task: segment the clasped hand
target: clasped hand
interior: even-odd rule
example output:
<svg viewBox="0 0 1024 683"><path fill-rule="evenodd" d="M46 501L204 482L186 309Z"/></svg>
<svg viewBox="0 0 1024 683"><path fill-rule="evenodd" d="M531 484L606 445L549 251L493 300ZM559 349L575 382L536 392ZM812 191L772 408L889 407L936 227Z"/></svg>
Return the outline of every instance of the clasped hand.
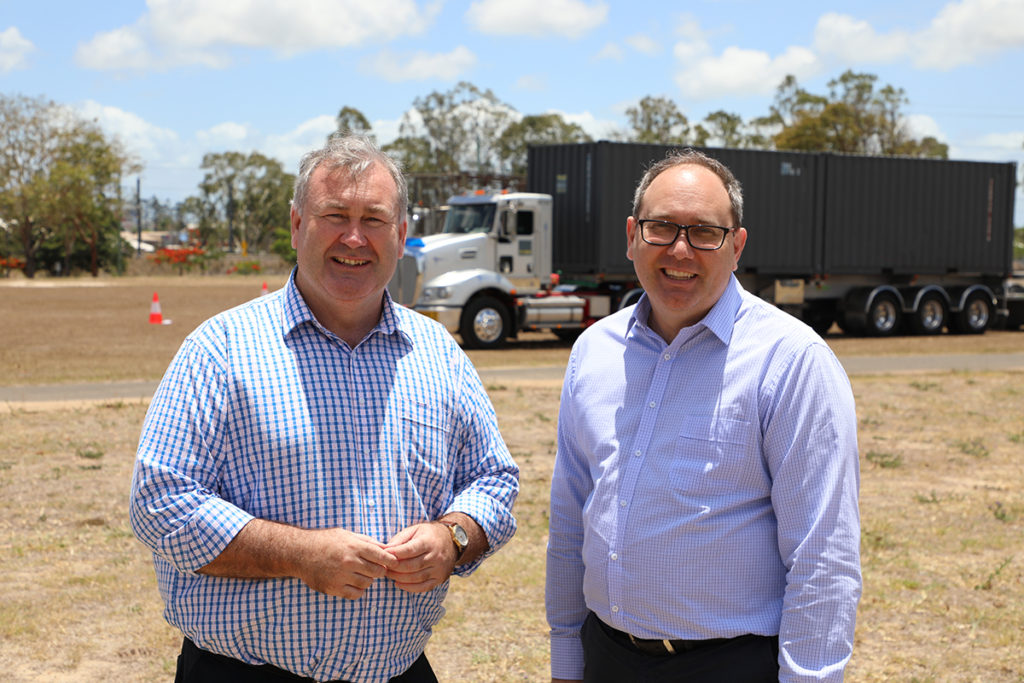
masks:
<svg viewBox="0 0 1024 683"><path fill-rule="evenodd" d="M426 592L448 579L455 565L456 555L448 530L441 524L426 522L407 527L398 533L387 543L383 544L368 536L339 529L330 529L313 532L325 536L321 539L323 551L310 561L302 579L313 590L354 600L362 596L375 580L382 577L390 578L400 589L413 593Z"/></svg>

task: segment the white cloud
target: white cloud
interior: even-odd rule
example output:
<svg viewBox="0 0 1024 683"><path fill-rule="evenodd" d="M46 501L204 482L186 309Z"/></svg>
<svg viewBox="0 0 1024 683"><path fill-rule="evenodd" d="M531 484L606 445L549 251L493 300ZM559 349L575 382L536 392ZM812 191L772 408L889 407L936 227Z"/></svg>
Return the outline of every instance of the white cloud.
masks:
<svg viewBox="0 0 1024 683"><path fill-rule="evenodd" d="M914 138L933 137L940 141L948 139L935 119L928 115L924 114L912 114L904 117L904 122L907 132Z"/></svg>
<svg viewBox="0 0 1024 683"><path fill-rule="evenodd" d="M436 79L451 81L459 78L477 64L477 59L474 53L464 46L460 46L445 54L435 54L419 52L404 58L388 51L382 52L371 60L364 60L363 67L390 82L417 81Z"/></svg>
<svg viewBox="0 0 1024 683"><path fill-rule="evenodd" d="M711 46L706 37L705 32L694 17L690 15L683 15L680 19L675 32L678 37L678 41L673 47L673 53L677 60L684 64L688 62L708 57L711 53Z"/></svg>
<svg viewBox="0 0 1024 683"><path fill-rule="evenodd" d="M171 152L179 143L178 135L175 131L152 124L135 114L116 107L101 104L92 100L87 100L77 107L78 112L85 118L95 121L104 131L120 140L127 152L144 160L169 157Z"/></svg>
<svg viewBox="0 0 1024 683"><path fill-rule="evenodd" d="M906 55L909 48L910 37L906 32L898 31L885 35L878 34L868 22L837 13L828 13L819 18L814 34L814 46L819 54L832 56L842 63L892 62Z"/></svg>
<svg viewBox="0 0 1024 683"><path fill-rule="evenodd" d="M608 139L617 131L620 126L618 121L598 119L588 111L577 113L570 113L557 110L550 110L549 113L558 113L566 122L577 124L587 132L593 139L597 140Z"/></svg>
<svg viewBox="0 0 1024 683"><path fill-rule="evenodd" d="M337 126L336 120L333 116L325 115L320 115L301 123L295 128L283 134L277 135L268 135L257 148L263 153L280 161L286 172L295 173L298 167L299 161L304 154L323 145L330 134L336 130Z"/></svg>
<svg viewBox="0 0 1024 683"><path fill-rule="evenodd" d="M27 55L35 49L34 44L23 36L17 28L12 26L0 33L0 74L27 67Z"/></svg>
<svg viewBox="0 0 1024 683"><path fill-rule="evenodd" d="M537 38L551 36L578 38L606 21L609 8L603 1L589 4L580 0L478 0L471 4L466 14L467 21L477 30L485 34L513 36L523 35Z"/></svg>
<svg viewBox="0 0 1024 683"><path fill-rule="evenodd" d="M626 38L625 42L636 51L648 56L653 56L659 54L662 48L660 43L645 34L636 34Z"/></svg>
<svg viewBox="0 0 1024 683"><path fill-rule="evenodd" d="M246 124L234 122L223 122L205 130L197 131L196 136L199 143L205 148L228 148L235 149L244 148L247 141L253 139L257 133Z"/></svg>
<svg viewBox="0 0 1024 683"><path fill-rule="evenodd" d="M972 63L985 56L1004 50L1024 47L1024 4L1019 0L963 0L945 6L932 21L928 28L916 36L914 42L915 63L922 68L950 69L960 65Z"/></svg>
<svg viewBox="0 0 1024 683"><path fill-rule="evenodd" d="M237 48L269 49L284 56L315 50L357 46L384 36L391 39L420 33L427 28L440 9L440 4L432 3L421 10L414 0L307 0L298 6L288 0L148 0L148 11L133 24L98 34L77 48L76 62L84 67L96 69L146 69L198 64L214 67L225 67L230 60L226 50Z"/></svg>
<svg viewBox="0 0 1024 683"><path fill-rule="evenodd" d="M609 60L622 62L625 57L625 53L619 44L609 42L605 44L599 52L594 56L592 61L605 61Z"/></svg>
<svg viewBox="0 0 1024 683"><path fill-rule="evenodd" d="M676 74L677 85L689 98L704 99L728 95L771 95L786 75L791 74L801 80L814 75L820 71L821 65L817 56L808 49L800 47L789 47L780 55L773 57L766 52L729 47L718 57L709 57L692 64L685 62L682 70Z"/></svg>

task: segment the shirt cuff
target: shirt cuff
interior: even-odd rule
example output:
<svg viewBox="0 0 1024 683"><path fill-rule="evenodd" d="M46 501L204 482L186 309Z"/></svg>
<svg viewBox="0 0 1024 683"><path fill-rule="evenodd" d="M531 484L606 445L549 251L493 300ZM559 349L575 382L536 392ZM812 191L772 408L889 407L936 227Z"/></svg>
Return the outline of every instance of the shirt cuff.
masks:
<svg viewBox="0 0 1024 683"><path fill-rule="evenodd" d="M161 554L180 571L194 573L217 558L235 537L255 517L221 498L211 497L202 504L193 514L188 523L177 532L165 538Z"/></svg>
<svg viewBox="0 0 1024 683"><path fill-rule="evenodd" d="M584 668L583 648L580 637L552 637L550 646L551 666L551 677L560 679L573 680L582 680Z"/></svg>

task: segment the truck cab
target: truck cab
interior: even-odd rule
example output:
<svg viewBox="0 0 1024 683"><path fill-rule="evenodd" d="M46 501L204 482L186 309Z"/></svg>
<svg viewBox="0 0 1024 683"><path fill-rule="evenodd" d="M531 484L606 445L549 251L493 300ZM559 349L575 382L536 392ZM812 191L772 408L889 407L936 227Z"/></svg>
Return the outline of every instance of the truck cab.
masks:
<svg viewBox="0 0 1024 683"><path fill-rule="evenodd" d="M548 194L478 191L449 198L443 232L406 240L405 253L389 286L390 293L396 301L442 323L449 332L460 335L464 346L471 348L497 347L516 334L530 316L525 309L545 307L551 276L551 233L552 199ZM558 297L558 304L578 303L575 297ZM525 300L537 296L536 307Z"/></svg>

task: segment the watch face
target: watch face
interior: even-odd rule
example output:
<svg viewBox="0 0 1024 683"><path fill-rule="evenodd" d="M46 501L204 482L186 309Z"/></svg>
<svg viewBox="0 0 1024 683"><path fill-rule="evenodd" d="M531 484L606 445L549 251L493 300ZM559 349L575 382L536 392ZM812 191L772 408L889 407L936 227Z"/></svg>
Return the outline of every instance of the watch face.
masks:
<svg viewBox="0 0 1024 683"><path fill-rule="evenodd" d="M457 524L451 526L453 532L453 536L458 544L463 547L467 546L469 541L468 536L464 528Z"/></svg>

